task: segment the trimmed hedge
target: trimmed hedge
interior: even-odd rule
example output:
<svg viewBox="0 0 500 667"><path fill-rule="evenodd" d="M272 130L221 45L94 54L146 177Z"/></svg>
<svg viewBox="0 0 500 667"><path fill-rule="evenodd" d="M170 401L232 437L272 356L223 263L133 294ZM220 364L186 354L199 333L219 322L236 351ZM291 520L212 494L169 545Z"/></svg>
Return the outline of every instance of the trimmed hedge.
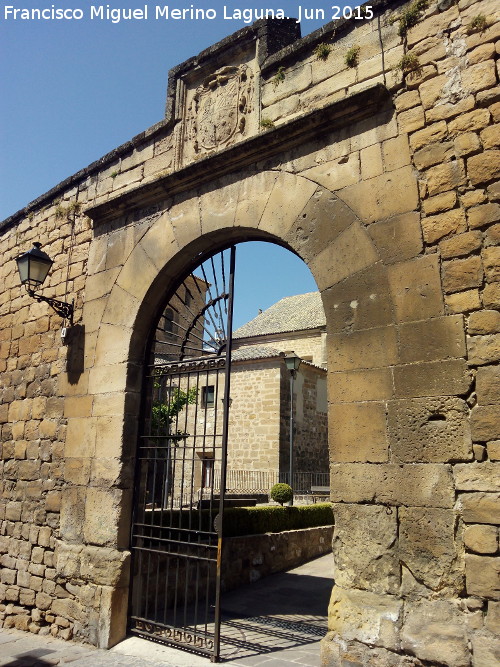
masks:
<svg viewBox="0 0 500 667"><path fill-rule="evenodd" d="M319 503L312 505L284 507L273 506L269 507L227 508L224 513L224 522L223 535L228 537L294 530L327 525L333 525L334 521L333 510L331 503Z"/></svg>

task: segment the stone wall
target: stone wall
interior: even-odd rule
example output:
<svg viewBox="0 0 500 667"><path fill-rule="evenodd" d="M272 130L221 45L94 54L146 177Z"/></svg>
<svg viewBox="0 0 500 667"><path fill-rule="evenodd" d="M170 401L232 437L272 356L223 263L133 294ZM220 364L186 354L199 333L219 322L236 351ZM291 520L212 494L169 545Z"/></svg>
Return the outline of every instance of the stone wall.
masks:
<svg viewBox="0 0 500 667"><path fill-rule="evenodd" d="M374 18L336 22L299 41L288 22L252 25L171 72L168 118L63 183L0 225L2 252L0 310L1 433L0 620L4 624L110 646L125 635L129 577L129 536L134 464L145 342L162 297L198 254L248 239L278 242L299 254L310 268L321 292L327 321L329 450L336 525L334 538L335 576L323 657L326 665L442 665L483 667L498 662L500 603L498 537L500 420L497 405L500 320L498 255L500 204L498 6L491 0L432 3L417 13L417 23L401 35L399 15L409 6L383 0L373 3ZM20 290L14 258L38 239L55 262L43 293L63 300L76 299L75 324L65 347L59 339L60 318ZM232 106L245 115L217 147L203 147L194 96L198 89L206 95L233 91ZM344 57L351 46L359 46L356 65L349 68ZM395 68L406 52L419 58L403 61L413 72ZM315 50L320 43L332 47L324 61ZM260 131L260 121L266 118L276 126Z"/></svg>
<svg viewBox="0 0 500 667"><path fill-rule="evenodd" d="M274 573L285 571L331 551L332 526L322 526L308 529L227 538L224 548L223 555L225 563L222 586L225 591L231 590L245 584L253 583L264 577Z"/></svg>

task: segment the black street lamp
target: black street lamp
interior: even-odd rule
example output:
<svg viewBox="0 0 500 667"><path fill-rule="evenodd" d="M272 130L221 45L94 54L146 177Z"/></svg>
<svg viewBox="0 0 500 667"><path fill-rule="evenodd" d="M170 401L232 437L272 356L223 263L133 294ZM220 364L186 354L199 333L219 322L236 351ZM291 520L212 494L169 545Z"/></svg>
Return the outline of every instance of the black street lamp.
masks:
<svg viewBox="0 0 500 667"><path fill-rule="evenodd" d="M298 369L301 363L301 359L293 352L290 352L285 355L285 363L287 368L290 372L290 413L289 436L289 482L293 492L293 454L294 432L293 396L294 380ZM290 505L293 505L293 494Z"/></svg>
<svg viewBox="0 0 500 667"><path fill-rule="evenodd" d="M40 242L35 242L32 249L16 258L21 284L25 285L29 295L34 298L39 302L46 302L52 307L54 311L64 319L68 319L71 326L73 323L73 316L74 308L73 303L68 303L40 295L35 292L43 283L54 261L47 254L40 250L41 246Z"/></svg>

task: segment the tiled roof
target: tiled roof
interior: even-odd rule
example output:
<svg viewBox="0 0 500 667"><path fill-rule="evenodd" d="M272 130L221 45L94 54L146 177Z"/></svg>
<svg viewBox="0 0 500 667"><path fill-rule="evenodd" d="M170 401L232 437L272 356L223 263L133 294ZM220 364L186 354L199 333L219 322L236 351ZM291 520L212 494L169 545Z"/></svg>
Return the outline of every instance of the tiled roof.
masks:
<svg viewBox="0 0 500 667"><path fill-rule="evenodd" d="M284 356L284 352L268 346L250 345L232 351L232 361L239 361L254 360L268 358L272 358Z"/></svg>
<svg viewBox="0 0 500 667"><path fill-rule="evenodd" d="M233 334L233 339L277 333L283 333L317 328L327 325L319 291L307 293L283 298L249 322L237 329Z"/></svg>

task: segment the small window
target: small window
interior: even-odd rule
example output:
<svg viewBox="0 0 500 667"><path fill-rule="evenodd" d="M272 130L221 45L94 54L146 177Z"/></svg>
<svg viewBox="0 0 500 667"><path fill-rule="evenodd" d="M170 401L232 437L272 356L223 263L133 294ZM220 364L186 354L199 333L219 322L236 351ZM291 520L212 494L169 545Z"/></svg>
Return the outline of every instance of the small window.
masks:
<svg viewBox="0 0 500 667"><path fill-rule="evenodd" d="M187 287L186 286L185 295L184 303L185 301L185 306L189 308L192 302L192 297L191 293Z"/></svg>
<svg viewBox="0 0 500 667"><path fill-rule="evenodd" d="M214 385L210 385L202 387L201 397L202 407L206 408L210 407L214 407L215 401L215 390Z"/></svg>
<svg viewBox="0 0 500 667"><path fill-rule="evenodd" d="M214 458L204 458L202 461L202 487L207 488L211 488L213 482L214 462Z"/></svg>
<svg viewBox="0 0 500 667"><path fill-rule="evenodd" d="M172 309L167 308L164 313L164 331L166 334L173 335L174 333L174 314Z"/></svg>

